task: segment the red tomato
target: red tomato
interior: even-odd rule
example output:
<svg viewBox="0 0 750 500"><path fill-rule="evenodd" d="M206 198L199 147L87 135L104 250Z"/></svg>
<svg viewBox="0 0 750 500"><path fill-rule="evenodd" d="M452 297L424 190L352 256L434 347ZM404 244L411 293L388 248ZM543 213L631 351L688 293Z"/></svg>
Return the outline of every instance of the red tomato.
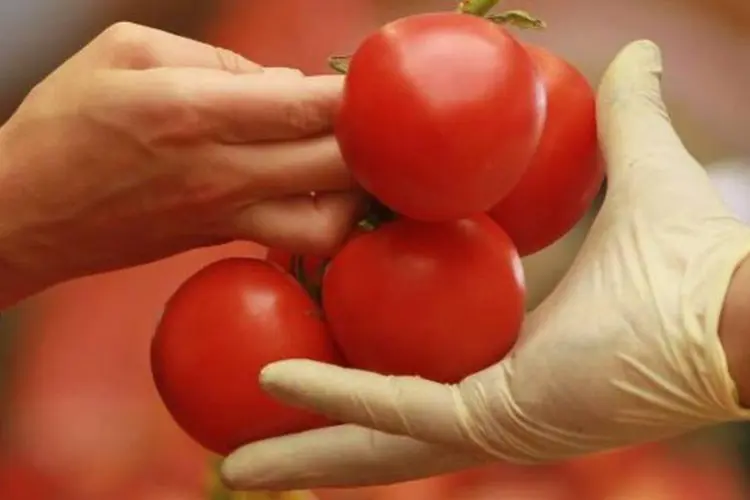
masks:
<svg viewBox="0 0 750 500"><path fill-rule="evenodd" d="M489 212L513 240L521 256L536 252L548 246L566 234L586 214L603 181L604 173L598 155L594 92L586 79L579 71L562 59L539 47L528 45L527 50L535 62L547 93L547 115L541 139L531 163L513 190Z"/></svg>
<svg viewBox="0 0 750 500"><path fill-rule="evenodd" d="M317 415L282 405L263 392L258 383L259 371L268 364L281 359L304 358L333 363L338 361L337 353L314 303L294 279L271 263L255 259L231 258L211 264L188 279L168 302L152 344L151 356L153 376L162 399L177 423L198 442L207 448L223 455L249 442L326 425L326 420Z"/></svg>
<svg viewBox="0 0 750 500"><path fill-rule="evenodd" d="M346 81L342 104L336 125L336 136L345 161L360 184L391 209L413 219L431 221L456 219L487 211L517 183L531 158L541 133L544 111L544 93L531 60L525 50L505 29L479 17L454 13L430 13L403 18L387 25L366 39L352 57Z"/></svg>
<svg viewBox="0 0 750 500"><path fill-rule="evenodd" d="M500 360L514 344L524 315L524 284L520 258L506 234L483 213L473 218L439 223L425 223L404 219L386 224L349 242L332 261L323 280L323 304L329 327L347 361L355 367L391 375L416 375L439 382L453 383Z"/></svg>

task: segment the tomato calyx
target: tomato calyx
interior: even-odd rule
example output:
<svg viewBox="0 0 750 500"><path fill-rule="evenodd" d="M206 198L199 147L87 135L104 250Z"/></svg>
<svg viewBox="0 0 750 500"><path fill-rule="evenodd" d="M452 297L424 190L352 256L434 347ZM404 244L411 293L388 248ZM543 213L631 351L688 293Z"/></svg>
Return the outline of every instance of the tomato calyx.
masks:
<svg viewBox="0 0 750 500"><path fill-rule="evenodd" d="M329 57L328 61L329 67L338 73L343 74L347 74L349 69L349 65L351 60L351 55L335 55Z"/></svg>
<svg viewBox="0 0 750 500"><path fill-rule="evenodd" d="M544 21L523 10L510 10L500 13L487 15L485 18L494 23L500 25L507 25L522 29L527 29L538 30L545 29L547 26Z"/></svg>
<svg viewBox="0 0 750 500"><path fill-rule="evenodd" d="M499 0L461 0L456 10L461 13L485 17L499 2Z"/></svg>
<svg viewBox="0 0 750 500"><path fill-rule="evenodd" d="M498 3L498 0L464 0L460 2L456 12L469 15L473 15L484 18L494 24L513 27L526 30L541 30L547 27L546 23L541 19L524 10L510 10L492 14L488 12ZM344 75L348 73L352 55L333 55L328 58L328 64L331 69L336 72Z"/></svg>
<svg viewBox="0 0 750 500"><path fill-rule="evenodd" d="M482 17L496 24L507 25L522 29L542 29L546 28L546 23L542 20L535 17L525 10L511 10L494 14L489 13L499 2L499 0L461 0L458 6L457 12Z"/></svg>
<svg viewBox="0 0 750 500"><path fill-rule="evenodd" d="M362 230L369 231L376 229L382 224L396 220L398 216L396 213L374 197L370 201L365 217L358 223L358 228Z"/></svg>

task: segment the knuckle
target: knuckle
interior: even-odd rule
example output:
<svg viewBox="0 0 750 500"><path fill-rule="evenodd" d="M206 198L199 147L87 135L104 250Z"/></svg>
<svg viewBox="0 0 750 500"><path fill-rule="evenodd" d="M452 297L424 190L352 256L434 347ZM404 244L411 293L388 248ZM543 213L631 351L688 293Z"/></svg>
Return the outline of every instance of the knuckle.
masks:
<svg viewBox="0 0 750 500"><path fill-rule="evenodd" d="M231 50L220 47L215 47L216 56L221 70L233 73L240 73L249 68L249 62L239 54Z"/></svg>
<svg viewBox="0 0 750 500"><path fill-rule="evenodd" d="M155 61L154 53L149 44L149 28L129 22L119 22L112 25L102 32L98 40L113 65L133 69L142 69L153 65Z"/></svg>
<svg viewBox="0 0 750 500"><path fill-rule="evenodd" d="M106 113L113 116L117 116L126 121L127 127L144 145L155 147L197 140L201 134L210 124L201 119L192 99L189 84L169 77L166 73L138 78L126 83L110 76L103 77L93 89L97 92L93 102L110 102L105 110L113 110L112 106L116 106L115 113ZM94 108L103 107L98 104Z"/></svg>

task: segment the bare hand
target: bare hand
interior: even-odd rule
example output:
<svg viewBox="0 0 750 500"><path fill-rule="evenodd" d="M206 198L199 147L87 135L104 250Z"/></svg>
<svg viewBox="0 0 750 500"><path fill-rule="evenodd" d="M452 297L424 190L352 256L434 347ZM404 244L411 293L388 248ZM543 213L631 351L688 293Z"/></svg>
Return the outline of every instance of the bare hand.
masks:
<svg viewBox="0 0 750 500"><path fill-rule="evenodd" d="M0 132L0 257L5 273L17 281L12 299L74 277L148 262L196 247L243 239L304 252L325 252L338 244L353 222L356 203L351 180L343 164L331 128L343 82L340 76L307 77L292 68L264 68L228 51L149 28L122 23L108 29L35 88Z"/></svg>

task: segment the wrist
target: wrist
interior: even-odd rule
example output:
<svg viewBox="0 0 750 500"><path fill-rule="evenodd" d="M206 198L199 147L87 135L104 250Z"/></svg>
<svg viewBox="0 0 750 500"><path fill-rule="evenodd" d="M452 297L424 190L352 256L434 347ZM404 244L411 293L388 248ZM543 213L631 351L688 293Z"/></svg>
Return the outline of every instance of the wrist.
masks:
<svg viewBox="0 0 750 500"><path fill-rule="evenodd" d="M730 375L735 382L740 405L746 408L750 408L750 255L739 264L734 273L727 291L719 323L719 337L724 350Z"/></svg>
<svg viewBox="0 0 750 500"><path fill-rule="evenodd" d="M21 242L23 231L17 226L24 212L17 209L13 200L17 198L13 193L19 191L12 186L12 176L8 174L13 164L6 141L7 125L0 127L0 311L14 305L21 300L39 291L43 288L41 281L33 278L33 273L28 272L24 262L28 255Z"/></svg>

